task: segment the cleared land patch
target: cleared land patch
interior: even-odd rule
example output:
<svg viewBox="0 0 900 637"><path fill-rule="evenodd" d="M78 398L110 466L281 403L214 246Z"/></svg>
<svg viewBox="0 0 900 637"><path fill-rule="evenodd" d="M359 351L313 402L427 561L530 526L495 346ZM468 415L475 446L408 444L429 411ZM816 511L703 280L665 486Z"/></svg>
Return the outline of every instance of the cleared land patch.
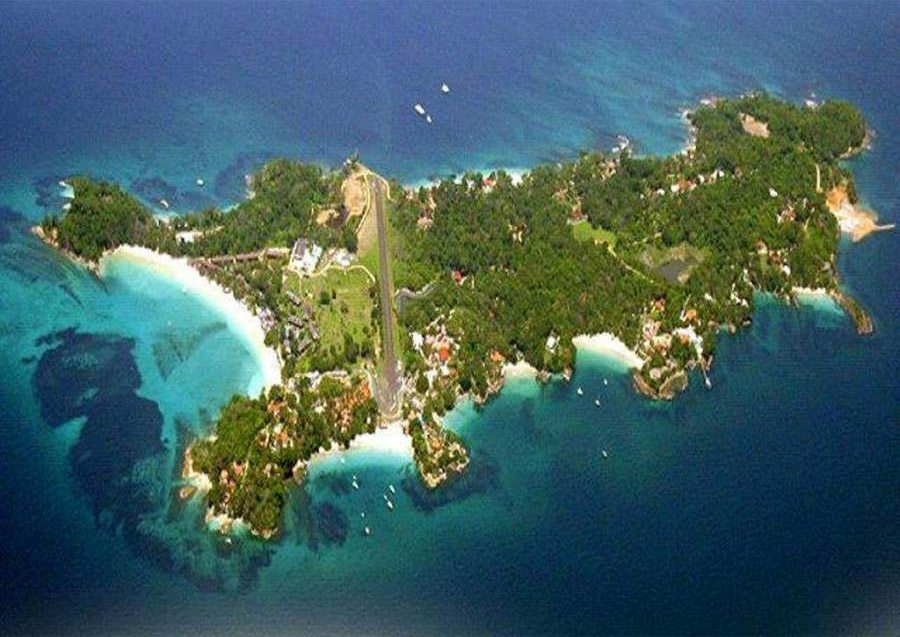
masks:
<svg viewBox="0 0 900 637"><path fill-rule="evenodd" d="M374 340L378 330L373 326L374 296L377 290L367 272L359 267L340 269L331 267L319 274L301 279L297 275L291 274L286 284L288 288L301 296L313 309L315 323L318 327L320 338L317 353L324 357L335 359L345 358L346 365L354 365L358 359L370 356L374 349ZM347 351L350 341L355 345L356 351Z"/></svg>
<svg viewBox="0 0 900 637"><path fill-rule="evenodd" d="M650 270L663 277L672 283L683 284L687 281L691 273L705 258L703 251L686 243L666 249L662 248L647 248L640 255L640 261Z"/></svg>
<svg viewBox="0 0 900 637"><path fill-rule="evenodd" d="M591 241L596 244L605 243L611 247L615 247L617 238L614 233L605 229L597 227L593 227L586 219L572 225L573 235L576 241L583 242Z"/></svg>

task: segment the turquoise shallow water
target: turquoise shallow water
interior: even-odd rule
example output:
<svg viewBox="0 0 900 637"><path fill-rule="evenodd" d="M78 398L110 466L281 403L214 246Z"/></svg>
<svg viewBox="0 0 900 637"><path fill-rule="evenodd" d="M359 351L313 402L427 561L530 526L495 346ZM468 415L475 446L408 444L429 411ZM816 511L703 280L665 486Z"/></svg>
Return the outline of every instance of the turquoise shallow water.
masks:
<svg viewBox="0 0 900 637"><path fill-rule="evenodd" d="M840 265L846 286L876 318L876 334L861 340L843 315L762 301L751 328L722 341L709 392L698 381L673 405L653 405L633 394L628 378L603 361L582 354L571 385L515 380L482 411L463 404L450 419L474 451L472 472L447 492L425 495L402 460L364 455L322 463L292 500L281 541L266 547L245 539L230 547L199 528L197 505L170 506L181 432L202 432L232 392L254 390L261 381L249 351L226 317L145 269L124 264L102 282L56 256L23 231L28 222L61 205L58 177L77 170L114 178L150 198L166 195L179 209L240 198L243 174L269 155L282 153L333 164L355 149L380 170L411 182L476 166L523 166L570 156L581 147L607 146L623 131L645 152L677 151L686 134L677 112L706 95L766 87L794 100L815 93L854 99L878 133L872 151L851 163L862 195L887 220L898 219L900 152L896 42L900 16L894 4L705 4L327 5L102 5L4 4L0 32L0 188L0 467L2 633L347 632L379 633L896 632L900 602L900 421L897 365L900 306L896 232L842 247ZM417 99L434 109L436 124L426 129L410 110ZM388 483L397 486L397 509L389 513L381 497ZM446 102L436 91L442 80L454 88ZM364 511L373 536L360 535Z"/></svg>

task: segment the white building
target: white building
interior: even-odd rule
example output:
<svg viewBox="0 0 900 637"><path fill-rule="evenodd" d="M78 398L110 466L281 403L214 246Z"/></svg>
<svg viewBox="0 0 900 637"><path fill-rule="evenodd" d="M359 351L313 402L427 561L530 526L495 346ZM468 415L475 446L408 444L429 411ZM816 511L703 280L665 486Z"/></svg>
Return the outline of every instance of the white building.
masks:
<svg viewBox="0 0 900 637"><path fill-rule="evenodd" d="M558 338L552 334L547 337L546 346L547 350L554 353L558 344Z"/></svg>
<svg viewBox="0 0 900 637"><path fill-rule="evenodd" d="M291 267L298 269L306 274L310 274L314 272L323 253L323 249L319 246L302 238L294 243L290 260Z"/></svg>

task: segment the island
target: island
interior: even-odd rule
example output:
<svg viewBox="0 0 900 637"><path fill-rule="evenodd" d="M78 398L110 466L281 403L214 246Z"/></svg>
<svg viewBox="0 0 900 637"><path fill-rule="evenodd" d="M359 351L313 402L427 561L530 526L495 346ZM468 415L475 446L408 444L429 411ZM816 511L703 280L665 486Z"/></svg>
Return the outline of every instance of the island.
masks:
<svg viewBox="0 0 900 637"><path fill-rule="evenodd" d="M426 488L435 489L466 470L471 456L462 438L444 425L444 415L465 398L481 405L499 390L510 373L530 373L543 380L572 377L577 347L592 347L618 356L631 370L635 390L653 399L671 400L697 376L707 379L719 336L751 322L757 295L766 294L791 302L804 295L830 296L846 310L861 334L874 328L863 308L840 288L837 260L841 232L856 241L883 227L859 204L853 178L841 161L865 148L869 138L862 114L846 101L796 106L763 93L706 101L687 114L692 136L685 150L669 157L636 156L625 139L611 152L584 152L571 161L539 166L517 179L502 170L486 175L474 171L414 189L383 178L352 157L338 171L278 158L248 178L248 197L228 212L212 208L178 217L161 217L119 186L82 177L67 179L75 195L63 215L48 217L35 232L58 249L93 268L108 253L133 245L182 259L233 296L256 318L279 362L281 379L258 396L236 396L223 408L211 437L194 441L185 451L182 495L205 498L209 517L225 533L238 521L265 539L277 535L291 481L302 481L311 458L385 427L400 427L408 438L419 476Z"/></svg>

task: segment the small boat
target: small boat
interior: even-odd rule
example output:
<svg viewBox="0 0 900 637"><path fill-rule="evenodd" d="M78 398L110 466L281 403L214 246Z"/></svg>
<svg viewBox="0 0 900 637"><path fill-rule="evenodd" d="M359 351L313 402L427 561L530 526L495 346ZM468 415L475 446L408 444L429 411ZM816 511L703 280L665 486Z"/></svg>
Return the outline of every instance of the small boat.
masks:
<svg viewBox="0 0 900 637"><path fill-rule="evenodd" d="M608 385L608 381L605 377L603 380L604 387Z"/></svg>
<svg viewBox="0 0 900 637"><path fill-rule="evenodd" d="M394 505L392 501L388 500L386 502L387 507L389 510L393 510L394 509Z"/></svg>
<svg viewBox="0 0 900 637"><path fill-rule="evenodd" d="M391 493L394 494L396 493L395 487L391 484L388 488Z"/></svg>
<svg viewBox="0 0 900 637"><path fill-rule="evenodd" d="M600 401L599 399L595 399L594 403L596 407L600 407Z"/></svg>
<svg viewBox="0 0 900 637"><path fill-rule="evenodd" d="M170 204L168 203L166 199L160 199L159 202L161 207L168 209L170 208Z"/></svg>
<svg viewBox="0 0 900 637"><path fill-rule="evenodd" d="M426 115L426 111L423 105L419 103L416 103L413 108L417 114L421 116L425 116Z"/></svg>
<svg viewBox="0 0 900 637"><path fill-rule="evenodd" d="M578 387L576 391L576 392L578 396L582 396L583 394L583 389L580 387Z"/></svg>
<svg viewBox="0 0 900 637"><path fill-rule="evenodd" d="M434 123L430 114L428 114L425 116L427 123L432 124Z"/></svg>
<svg viewBox="0 0 900 637"><path fill-rule="evenodd" d="M608 454L606 450L601 450L602 457L605 459L609 458L608 457Z"/></svg>
<svg viewBox="0 0 900 637"><path fill-rule="evenodd" d="M196 181L196 185L199 187L203 187L205 185L205 181L201 178L198 178Z"/></svg>
<svg viewBox="0 0 900 637"><path fill-rule="evenodd" d="M449 94L450 92L450 87L445 83L444 82L441 86L441 92L444 94Z"/></svg>
<svg viewBox="0 0 900 637"><path fill-rule="evenodd" d="M386 502L390 500L389 499L387 495L385 494L383 494L383 498Z"/></svg>
<svg viewBox="0 0 900 637"><path fill-rule="evenodd" d="M369 536L371 532L369 527L365 525L364 530L364 534L367 536Z"/></svg>
<svg viewBox="0 0 900 637"><path fill-rule="evenodd" d="M709 389L712 387L711 382L708 376L706 377L705 378L705 386Z"/></svg>
<svg viewBox="0 0 900 637"><path fill-rule="evenodd" d="M359 490L359 485L356 479L355 478L352 482L352 487L357 490Z"/></svg>
<svg viewBox="0 0 900 637"><path fill-rule="evenodd" d="M360 514L361 518L365 518L365 512L361 512Z"/></svg>
<svg viewBox="0 0 900 637"><path fill-rule="evenodd" d="M339 459L340 464L345 464L346 462L345 458L341 457Z"/></svg>

